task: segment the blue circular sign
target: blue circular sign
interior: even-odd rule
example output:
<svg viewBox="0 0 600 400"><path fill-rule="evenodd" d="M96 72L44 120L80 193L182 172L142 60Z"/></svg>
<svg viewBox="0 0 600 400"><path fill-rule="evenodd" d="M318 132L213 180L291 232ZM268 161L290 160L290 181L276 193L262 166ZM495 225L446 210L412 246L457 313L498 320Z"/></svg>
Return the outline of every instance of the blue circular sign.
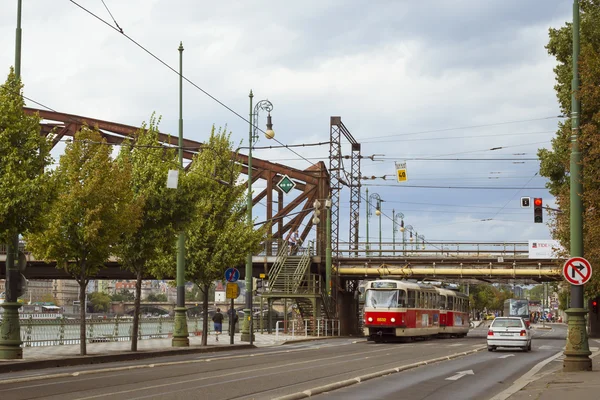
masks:
<svg viewBox="0 0 600 400"><path fill-rule="evenodd" d="M228 282L234 282L238 281L240 274L239 270L235 268L228 268L225 272L225 280Z"/></svg>

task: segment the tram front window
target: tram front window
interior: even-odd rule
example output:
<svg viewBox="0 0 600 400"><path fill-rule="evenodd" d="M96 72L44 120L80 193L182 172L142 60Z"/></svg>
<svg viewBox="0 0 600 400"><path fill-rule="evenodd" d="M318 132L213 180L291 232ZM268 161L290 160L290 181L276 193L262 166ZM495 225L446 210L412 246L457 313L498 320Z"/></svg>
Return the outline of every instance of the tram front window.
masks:
<svg viewBox="0 0 600 400"><path fill-rule="evenodd" d="M399 303L403 302L402 295L399 301L398 296L398 290L389 291L385 290L368 290L366 294L365 305L366 307L379 308L387 308L398 307Z"/></svg>

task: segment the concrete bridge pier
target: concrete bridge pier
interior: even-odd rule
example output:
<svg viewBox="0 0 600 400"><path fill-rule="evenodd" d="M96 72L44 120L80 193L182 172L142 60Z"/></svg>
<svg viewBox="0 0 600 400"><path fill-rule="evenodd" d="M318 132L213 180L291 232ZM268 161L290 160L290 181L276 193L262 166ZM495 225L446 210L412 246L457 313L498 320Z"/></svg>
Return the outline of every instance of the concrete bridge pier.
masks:
<svg viewBox="0 0 600 400"><path fill-rule="evenodd" d="M343 336L358 336L363 333L358 332L359 320L358 322L359 310L359 303L353 292L340 291L337 298L338 302L338 315L341 323L340 330L340 334Z"/></svg>

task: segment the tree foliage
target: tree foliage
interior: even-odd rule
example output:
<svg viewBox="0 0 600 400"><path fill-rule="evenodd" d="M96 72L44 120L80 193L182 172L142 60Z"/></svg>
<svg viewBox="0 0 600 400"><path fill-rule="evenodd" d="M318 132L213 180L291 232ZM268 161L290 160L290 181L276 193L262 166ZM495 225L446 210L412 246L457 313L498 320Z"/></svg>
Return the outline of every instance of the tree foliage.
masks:
<svg viewBox="0 0 600 400"><path fill-rule="evenodd" d="M52 192L50 188L50 174L45 172L45 168L50 164L51 160L49 153L51 146L51 141L40 134L40 118L36 116L29 116L25 114L23 108L25 104L22 95L23 86L11 67L10 72L6 81L0 88L0 242L5 243L16 235L35 230L39 226L40 218L46 211Z"/></svg>
<svg viewBox="0 0 600 400"><path fill-rule="evenodd" d="M98 313L105 313L111 311L111 305L112 299L108 294L100 292L93 292L88 295L88 307L90 307L93 312Z"/></svg>
<svg viewBox="0 0 600 400"><path fill-rule="evenodd" d="M595 266L600 262L600 179L600 108L600 0L581 0L579 73L581 82L579 96L581 104L579 145L582 156L582 176L583 192L581 196L583 204L583 220L584 256ZM546 186L555 198L562 213L552 214L550 224L553 237L561 242L565 249L570 249L570 153L571 118L560 124L556 136L552 142L552 150L540 149L537 154L541 161L540 174L550 179ZM572 24L568 23L559 29L550 29L547 51L558 60L555 68L556 82L555 89L561 110L564 115L570 115L571 105L572 55ZM588 296L600 295L600 277L596 274L586 286L586 292Z"/></svg>
<svg viewBox="0 0 600 400"><path fill-rule="evenodd" d="M81 304L85 304L85 290L89 281L110 257L119 240L124 236L132 234L140 223L140 208L134 197L131 188L131 164L125 161L117 163L111 157L112 147L108 145L97 130L84 126L77 132L73 141L67 145L55 174L55 200L44 218L44 231L27 236L27 246L36 256L48 261L55 260L58 268L64 268L80 285L79 297ZM80 328L81 348L81 355L86 355L85 336L85 307L81 307L81 324Z"/></svg>
<svg viewBox="0 0 600 400"><path fill-rule="evenodd" d="M166 185L168 170L180 168L174 148L166 151L159 141L158 125L160 121L152 114L148 126L145 122L134 134L132 140L124 144L119 156L119 162L130 163L132 167L131 187L134 197L141 207L141 223L132 235L124 235L116 249L116 253L121 260L123 267L136 274L136 286L135 307L131 347L131 351L137 351L138 323L140 307L142 278L151 274L154 265L160 261L160 251L165 248L170 248L175 237L176 229L185 221L189 220L191 207L185 202L190 199L189 192L183 184L180 190L169 189Z"/></svg>
<svg viewBox="0 0 600 400"><path fill-rule="evenodd" d="M155 293L150 293L146 299L145 301L148 302L167 302L168 300L167 295L163 293L153 294Z"/></svg>
<svg viewBox="0 0 600 400"><path fill-rule="evenodd" d="M110 299L114 302L128 302L133 301L135 298L135 294L126 289L121 289L121 291L112 295Z"/></svg>

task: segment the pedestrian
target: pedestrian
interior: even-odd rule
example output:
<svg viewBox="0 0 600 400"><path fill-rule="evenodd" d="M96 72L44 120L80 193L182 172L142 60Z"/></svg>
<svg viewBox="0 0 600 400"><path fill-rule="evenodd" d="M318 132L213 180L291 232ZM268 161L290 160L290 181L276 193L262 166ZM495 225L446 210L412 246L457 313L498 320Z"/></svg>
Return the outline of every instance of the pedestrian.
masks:
<svg viewBox="0 0 600 400"><path fill-rule="evenodd" d="M295 231L293 232L292 232L288 238L289 249L289 253L290 255L293 254L296 244L297 243L296 240L297 235L295 235Z"/></svg>
<svg viewBox="0 0 600 400"><path fill-rule="evenodd" d="M220 308L217 308L215 313L212 318L212 320L214 323L214 328L216 337L216 341L219 341L219 336L222 332L222 323L224 318L222 313L220 312Z"/></svg>

